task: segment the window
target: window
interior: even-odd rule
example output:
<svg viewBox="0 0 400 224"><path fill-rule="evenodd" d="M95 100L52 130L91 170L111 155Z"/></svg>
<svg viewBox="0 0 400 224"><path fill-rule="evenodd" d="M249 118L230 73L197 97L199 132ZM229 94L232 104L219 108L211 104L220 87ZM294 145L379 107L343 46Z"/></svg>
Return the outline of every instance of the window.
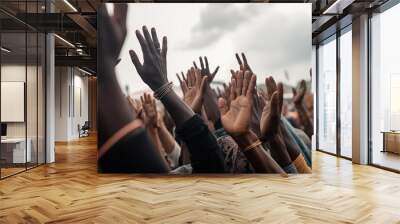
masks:
<svg viewBox="0 0 400 224"><path fill-rule="evenodd" d="M345 157L352 158L352 38L351 25L342 31L340 38L340 155Z"/></svg>
<svg viewBox="0 0 400 224"><path fill-rule="evenodd" d="M400 65L399 61L400 43L400 32L398 32L398 24L400 20L400 3L382 13L374 15L371 19L371 56L372 62L371 81L370 85L371 89L370 105L370 136L372 143L370 154L370 160L373 164L397 170L400 170L400 107L399 99L400 91Z"/></svg>
<svg viewBox="0 0 400 224"><path fill-rule="evenodd" d="M320 44L318 51L318 98L317 96L318 104L318 149L324 151L332 153L336 153L336 114L336 69L336 36L333 36L324 43Z"/></svg>

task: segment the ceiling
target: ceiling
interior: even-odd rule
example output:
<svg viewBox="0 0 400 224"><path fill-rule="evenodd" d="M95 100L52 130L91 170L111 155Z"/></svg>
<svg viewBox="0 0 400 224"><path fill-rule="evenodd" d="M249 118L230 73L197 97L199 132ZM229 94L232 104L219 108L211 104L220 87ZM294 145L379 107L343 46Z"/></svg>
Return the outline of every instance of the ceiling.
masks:
<svg viewBox="0 0 400 224"><path fill-rule="evenodd" d="M48 13L49 7L46 9L45 0L1 0L0 5L0 26L3 33L3 46L7 45L15 49L14 53L18 58L18 54L24 54L25 39L24 34L25 30L44 32L55 32L60 38L56 38L55 42L56 46L56 65L62 65L80 66L96 71L96 31L97 24L96 9L104 2L175 2L180 1L157 0L153 1L147 0L143 1L105 0L49 0L54 11L53 13ZM312 3L313 42L315 43L332 34L329 33L335 32L339 20L345 21L346 16L351 24L351 17L367 10L372 9L386 2L388 0L264 0L244 1L221 0L218 2L255 2L286 3ZM27 53L34 52L35 47L34 44L28 44ZM196 1L197 2L208 2L203 0Z"/></svg>

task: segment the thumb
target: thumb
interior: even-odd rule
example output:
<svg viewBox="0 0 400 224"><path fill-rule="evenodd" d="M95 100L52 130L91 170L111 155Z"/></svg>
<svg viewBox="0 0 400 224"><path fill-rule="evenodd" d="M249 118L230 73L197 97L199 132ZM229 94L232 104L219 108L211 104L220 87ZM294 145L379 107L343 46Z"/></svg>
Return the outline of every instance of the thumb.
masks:
<svg viewBox="0 0 400 224"><path fill-rule="evenodd" d="M297 92L295 88L292 88L293 97L294 96L296 96Z"/></svg>
<svg viewBox="0 0 400 224"><path fill-rule="evenodd" d="M221 98L218 99L218 107L220 111L221 114L223 115L227 113L229 109L225 99L221 97Z"/></svg>
<svg viewBox="0 0 400 224"><path fill-rule="evenodd" d="M272 96L271 98L271 102L270 105L272 114L277 115L278 115L279 111L279 104L278 91L275 91Z"/></svg>

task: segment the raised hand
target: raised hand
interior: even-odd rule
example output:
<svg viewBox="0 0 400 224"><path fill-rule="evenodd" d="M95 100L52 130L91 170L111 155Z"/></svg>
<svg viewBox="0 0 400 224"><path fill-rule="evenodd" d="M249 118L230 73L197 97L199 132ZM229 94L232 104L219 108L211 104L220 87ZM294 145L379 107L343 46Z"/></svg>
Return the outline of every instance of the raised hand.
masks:
<svg viewBox="0 0 400 224"><path fill-rule="evenodd" d="M143 110L145 114L145 123L148 127L152 127L155 128L159 126L159 120L158 118L159 114L157 111L156 103L155 100L150 94L144 93L144 95L140 97L142 105L143 105Z"/></svg>
<svg viewBox="0 0 400 224"><path fill-rule="evenodd" d="M260 120L262 112L264 107L263 100L258 96L257 91L254 91L253 94L253 106L251 116L250 127L253 132L259 137L261 137L260 128Z"/></svg>
<svg viewBox="0 0 400 224"><path fill-rule="evenodd" d="M139 119L144 120L144 117L142 104L140 100L136 99L134 99L130 96L128 96L127 99L130 106L135 116Z"/></svg>
<svg viewBox="0 0 400 224"><path fill-rule="evenodd" d="M100 40L101 46L104 51L102 54L102 57L112 57L116 65L117 63L119 54L124 42L127 32L126 24L127 8L127 4L115 4L114 9L113 16L106 19L102 18L107 18L106 13L108 12L104 9L100 10L99 9L103 22L102 22L104 30L107 30L107 35L101 35Z"/></svg>
<svg viewBox="0 0 400 224"><path fill-rule="evenodd" d="M230 105L228 105L225 99L221 98L219 99L218 104L221 114L221 121L225 130L232 136L237 136L247 134L250 130L250 121L252 108L253 98L253 93L255 90L256 80L256 76L252 74L248 71L245 72L241 71L237 71L231 81L230 97Z"/></svg>
<svg viewBox="0 0 400 224"><path fill-rule="evenodd" d="M237 60L240 67L240 70L243 71L247 71L247 70L251 72L252 74L252 71L249 65L248 64L247 59L244 53L241 53L241 54L243 61L243 63L238 53L235 54Z"/></svg>
<svg viewBox="0 0 400 224"><path fill-rule="evenodd" d="M220 118L220 114L218 109L217 100L217 96L215 92L211 89L210 85L206 85L204 97L204 109L208 118L214 123ZM208 77L208 83L211 83L215 77L219 69L218 65L212 73L210 72L209 63L207 57L204 57L204 59L205 65L203 62L203 58L199 57L200 64L200 68L198 68L197 64L193 60L193 64L196 69L200 69L201 75L204 76Z"/></svg>
<svg viewBox="0 0 400 224"><path fill-rule="evenodd" d="M214 78L220 67L218 65L212 73L210 72L208 60L206 56L204 58L205 63L205 67L204 65L202 57L199 57L200 64L201 68L200 66L201 75L203 76L207 76L210 83L211 82L212 82ZM194 68L199 69L195 61L193 61Z"/></svg>
<svg viewBox="0 0 400 224"><path fill-rule="evenodd" d="M307 89L305 80L301 80L300 84L298 89L292 88L293 94L293 102L297 111L304 130L307 135L311 138L313 134L313 124L311 119L310 118L309 114L308 114L303 102Z"/></svg>
<svg viewBox="0 0 400 224"><path fill-rule="evenodd" d="M162 48L161 48L157 35L155 28L151 28L151 36L146 26L142 27L143 36L138 29L136 31L136 35L141 47L143 54L143 65L139 60L138 56L134 50L129 51L132 61L138 73L143 81L153 90L155 90L168 83L167 72L167 62L166 58L167 52L167 39L164 35L162 43Z"/></svg>
<svg viewBox="0 0 400 224"><path fill-rule="evenodd" d="M294 88L292 88L293 96L293 103L296 105L301 105L303 103L304 97L306 93L306 89L307 89L305 80L301 80L300 84L297 90Z"/></svg>
<svg viewBox="0 0 400 224"><path fill-rule="evenodd" d="M261 115L260 124L261 136L268 139L274 136L278 131L281 120L281 116L283 101L283 86L281 82L276 85L275 80L271 77L266 77L265 82L267 89L267 93L264 95L265 99L265 105Z"/></svg>
<svg viewBox="0 0 400 224"><path fill-rule="evenodd" d="M205 88L207 84L207 76L202 77L199 70L192 67L187 73L187 77L185 77L182 72L182 79L180 78L178 74L177 73L177 77L181 85L183 96L184 101L191 107L194 112L199 113L201 112L201 109L203 104Z"/></svg>

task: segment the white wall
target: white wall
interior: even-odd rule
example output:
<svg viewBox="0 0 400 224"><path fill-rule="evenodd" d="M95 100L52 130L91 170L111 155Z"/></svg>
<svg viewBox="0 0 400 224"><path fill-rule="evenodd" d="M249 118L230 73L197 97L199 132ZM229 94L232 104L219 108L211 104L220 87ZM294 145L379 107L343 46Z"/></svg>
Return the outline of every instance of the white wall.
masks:
<svg viewBox="0 0 400 224"><path fill-rule="evenodd" d="M79 138L78 125L83 125L85 121L88 121L88 78L81 72L75 68L69 67L56 67L55 109L55 141L67 141Z"/></svg>

